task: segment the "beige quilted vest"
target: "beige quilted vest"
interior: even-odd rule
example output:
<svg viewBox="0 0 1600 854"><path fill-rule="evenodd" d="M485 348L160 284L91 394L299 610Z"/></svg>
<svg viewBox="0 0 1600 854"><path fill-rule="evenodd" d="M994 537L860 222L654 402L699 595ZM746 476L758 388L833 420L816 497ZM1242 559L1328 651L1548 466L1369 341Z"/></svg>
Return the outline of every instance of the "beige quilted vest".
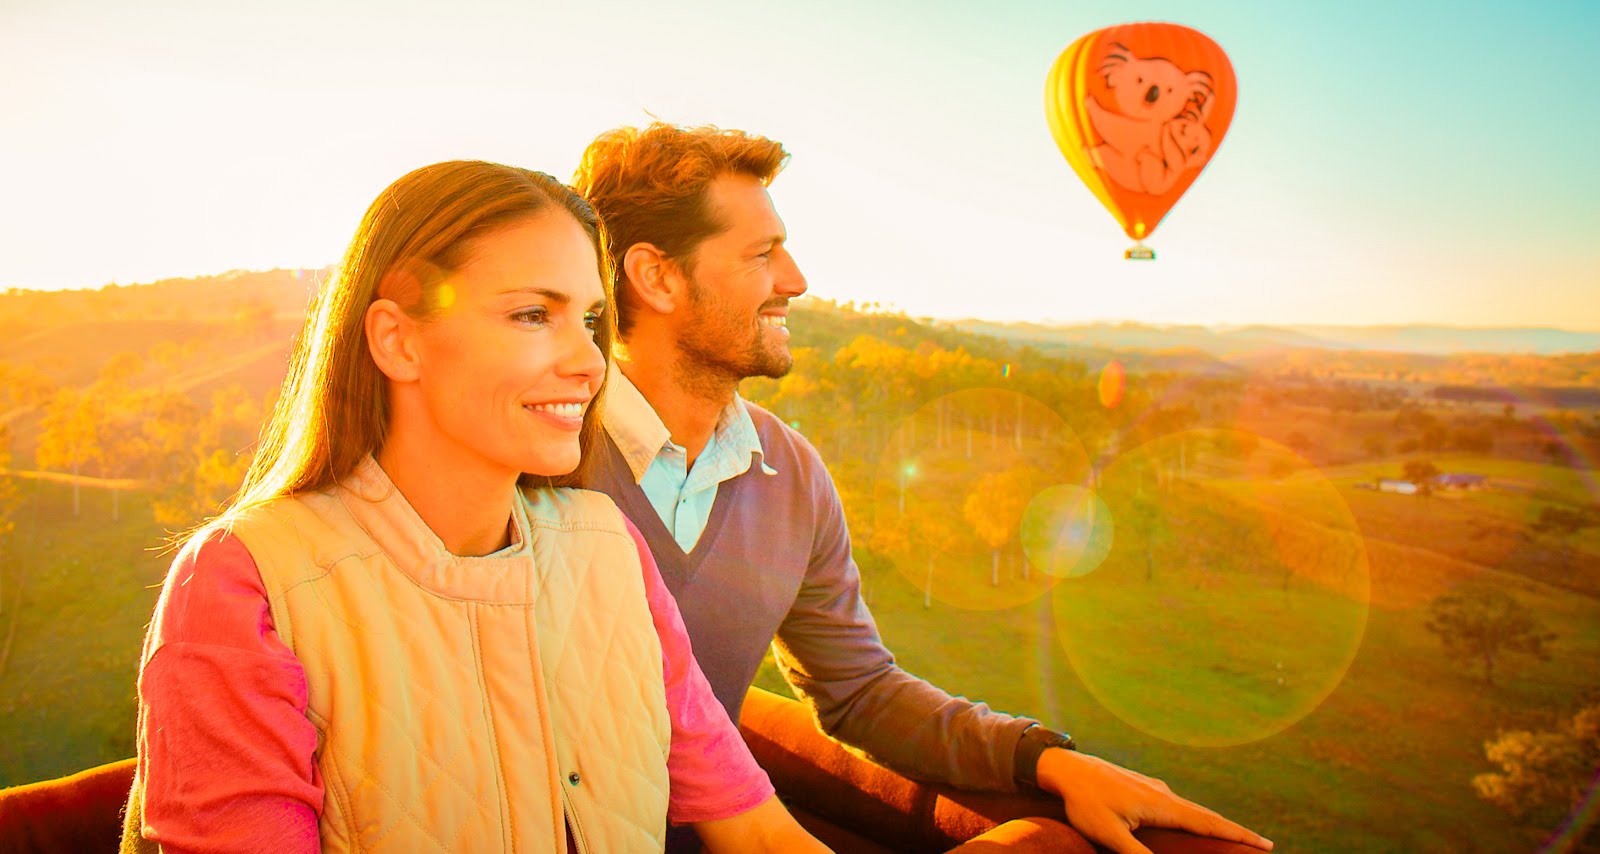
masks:
<svg viewBox="0 0 1600 854"><path fill-rule="evenodd" d="M304 666L308 682L308 716L320 733L316 760L326 789L321 829L323 851L564 852L566 817L581 852L662 851L666 821L670 727L665 705L661 648L647 607L636 548L613 501L600 493L567 489L529 490L514 511L521 546L512 557L464 558L451 555L369 457L351 478L328 492L280 500L249 512L232 528L260 567L277 632ZM136 781L129 823L135 822L141 788Z"/></svg>

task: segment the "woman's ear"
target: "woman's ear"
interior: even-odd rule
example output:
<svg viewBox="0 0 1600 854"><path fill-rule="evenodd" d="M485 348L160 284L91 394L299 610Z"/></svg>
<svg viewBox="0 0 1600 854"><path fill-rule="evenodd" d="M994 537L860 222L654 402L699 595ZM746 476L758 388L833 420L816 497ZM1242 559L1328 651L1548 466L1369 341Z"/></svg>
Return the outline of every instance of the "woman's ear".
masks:
<svg viewBox="0 0 1600 854"><path fill-rule="evenodd" d="M418 323L401 309L393 299L378 299L369 306L365 314L364 326L369 352L380 371L394 382L416 382L420 376L420 362L417 351L415 334Z"/></svg>
<svg viewBox="0 0 1600 854"><path fill-rule="evenodd" d="M622 273L620 287L629 288L639 303L660 314L671 314L678 304L682 287L682 277L674 263L652 244L640 242L632 245L622 259Z"/></svg>

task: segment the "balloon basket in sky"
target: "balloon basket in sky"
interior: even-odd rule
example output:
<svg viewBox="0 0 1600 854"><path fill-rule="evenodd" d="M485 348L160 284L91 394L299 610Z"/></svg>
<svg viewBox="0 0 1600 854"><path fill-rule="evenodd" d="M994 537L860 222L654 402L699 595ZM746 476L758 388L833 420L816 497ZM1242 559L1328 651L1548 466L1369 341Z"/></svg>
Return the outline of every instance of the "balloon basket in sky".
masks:
<svg viewBox="0 0 1600 854"><path fill-rule="evenodd" d="M1045 82L1045 111L1053 137L1071 167L1137 244L1124 253L1129 260L1154 260L1154 252L1142 245L1214 156L1230 124L1236 104L1236 78L1226 54L1214 41L1194 29L1171 23L1134 23L1103 28L1077 39L1058 56Z"/></svg>

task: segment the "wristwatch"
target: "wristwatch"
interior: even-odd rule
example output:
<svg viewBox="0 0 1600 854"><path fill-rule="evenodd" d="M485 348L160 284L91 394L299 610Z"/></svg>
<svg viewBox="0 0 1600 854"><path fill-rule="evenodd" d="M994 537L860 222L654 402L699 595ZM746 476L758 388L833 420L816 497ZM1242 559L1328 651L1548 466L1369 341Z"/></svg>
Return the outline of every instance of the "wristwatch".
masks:
<svg viewBox="0 0 1600 854"><path fill-rule="evenodd" d="M1033 724L1023 731L1014 753L1014 778L1017 783L1037 788L1037 768L1039 760L1045 750L1053 748L1076 750L1075 741L1071 735L1056 732L1037 724Z"/></svg>

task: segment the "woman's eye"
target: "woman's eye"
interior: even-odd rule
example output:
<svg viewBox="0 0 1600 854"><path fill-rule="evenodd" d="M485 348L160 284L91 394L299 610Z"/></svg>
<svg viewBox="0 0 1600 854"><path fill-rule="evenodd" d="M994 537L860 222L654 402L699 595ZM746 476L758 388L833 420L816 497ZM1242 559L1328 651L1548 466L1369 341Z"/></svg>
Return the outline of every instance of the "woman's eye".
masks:
<svg viewBox="0 0 1600 854"><path fill-rule="evenodd" d="M590 332L594 332L598 330L602 321L602 313L591 311L584 314L584 325Z"/></svg>
<svg viewBox="0 0 1600 854"><path fill-rule="evenodd" d="M542 307L535 307L518 311L511 315L512 319L518 322L531 325L544 325L548 320L548 311Z"/></svg>

